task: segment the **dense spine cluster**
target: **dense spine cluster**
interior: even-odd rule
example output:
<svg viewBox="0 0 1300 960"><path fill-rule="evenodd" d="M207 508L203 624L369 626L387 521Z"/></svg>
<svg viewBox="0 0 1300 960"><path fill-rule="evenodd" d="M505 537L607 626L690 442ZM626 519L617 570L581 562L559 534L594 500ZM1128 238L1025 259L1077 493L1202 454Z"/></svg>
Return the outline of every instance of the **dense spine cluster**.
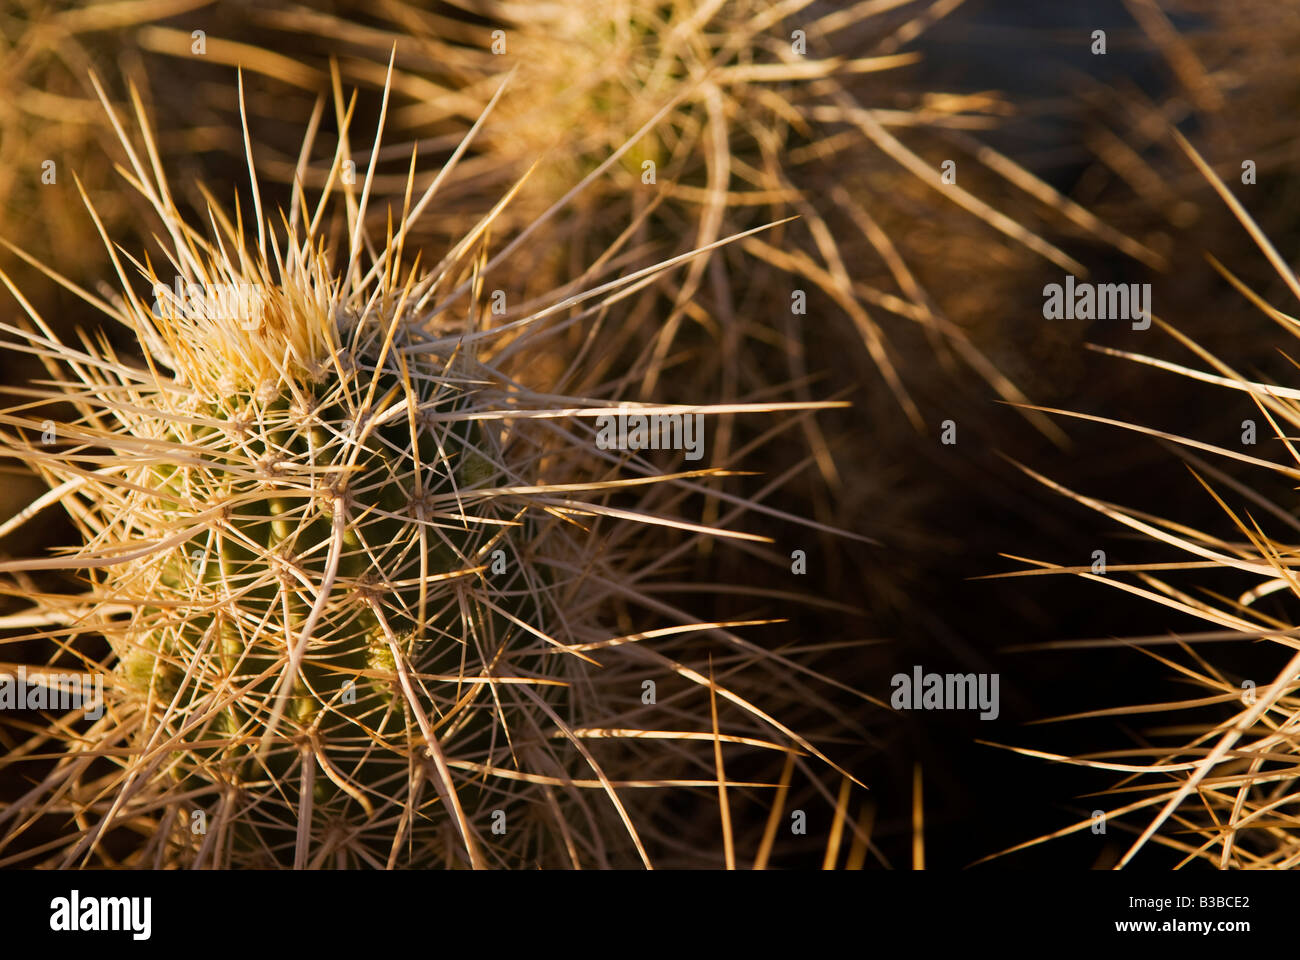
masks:
<svg viewBox="0 0 1300 960"><path fill-rule="evenodd" d="M443 180L414 201L409 186L402 219L378 247L365 236L366 188L357 196L343 183L351 232L346 247L325 237L346 136L340 138L327 188L313 213L300 189L278 222L264 215L249 146L257 230L209 202L210 236L187 224L172 199L138 98L143 158L107 102L138 188L162 219L175 279L105 242L123 293L109 303L50 273L132 331L139 357L124 360L105 338L62 342L19 293L31 324L5 327L14 348L43 358L54 380L2 415L4 453L39 470L52 490L2 526L6 534L57 504L77 524L84 545L67 555L0 563L16 584L38 571L64 571L87 584L82 594L49 596L5 623L57 641L51 664L69 654L106 683L108 708L82 730L60 725L34 739L66 750L28 794L0 810L1 853L23 862L25 832L54 829L62 838L35 850L50 866L111 862L125 834L148 836L127 862L153 866L476 866L651 862L623 788L699 788L726 781L705 731L655 728L654 697L636 704L646 676L675 678L738 706L736 734L722 734L714 708L714 742L828 758L802 737L692 664L692 635L714 633L752 664L770 656L718 623L698 623L644 586L654 569L637 529L677 533L676 554L705 539L767 540L674 515L716 467L664 474L633 451L601 449L593 423L628 406L526 387L511 372L546 356L545 324L572 309L579 320L683 259L627 274L493 328L477 305L483 295L485 221L431 269L403 263L403 241ZM681 741L681 757L710 757L700 777L637 775L616 781L588 741ZM841 404L765 404L676 409L639 405L646 413L766 412Z"/></svg>

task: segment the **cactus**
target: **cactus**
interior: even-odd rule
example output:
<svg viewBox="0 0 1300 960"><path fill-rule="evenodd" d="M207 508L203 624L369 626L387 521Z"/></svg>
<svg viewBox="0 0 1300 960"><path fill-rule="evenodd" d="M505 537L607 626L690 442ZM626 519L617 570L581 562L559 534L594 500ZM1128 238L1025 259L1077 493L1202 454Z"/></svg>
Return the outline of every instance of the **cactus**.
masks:
<svg viewBox="0 0 1300 960"><path fill-rule="evenodd" d="M337 370L285 371L258 384L237 381L223 394L215 381L185 376L199 403L179 403L172 392L137 397L142 409L124 430L128 440L150 439L148 460L108 482L94 500L111 505L127 484L138 490L119 511L93 510L85 520L99 538L113 532L159 546L131 564L109 566L96 585L100 594L131 598L139 610L125 623L106 627L126 689L139 698L169 703L192 726L185 739L220 742L182 755L172 770L184 781L204 770L232 783L257 782L262 771L283 786L295 806L305 803L305 766L313 755L325 775L311 783L313 830L375 807L367 795L406 775L406 756L417 729L432 729L429 718L410 716L402 693L413 696L416 675L449 737L471 743L492 725L481 685L465 693L457 669L472 635L493 651L517 645L519 629L504 617L535 622L537 605L512 577L488 575L488 554L505 541L502 510L490 499L466 510L497 474L492 436L467 415L482 389L449 358L403 352L413 344L408 334L396 336L385 357L383 323L337 330L348 349L324 331L323 346ZM268 825L259 836L273 857L278 846ZM534 533L529 519L510 531L526 541ZM180 526L197 532L180 541L166 535ZM261 304L265 317L289 306ZM159 322L176 328L178 318L164 313ZM273 754L258 756L261 743L274 744ZM131 443L113 453L127 458Z"/></svg>
<svg viewBox="0 0 1300 960"><path fill-rule="evenodd" d="M671 510L716 468L661 474L642 458L598 449L591 418L619 409L610 403L524 388L515 375L549 348L528 338L567 308L589 314L674 263L631 274L493 329L477 306L488 271L479 229L429 271L404 263L404 238L441 179L372 247L364 229L369 190L348 194L351 230L346 248L326 239L346 130L314 214L298 189L287 214L264 216L249 144L256 231L210 202L211 237L186 222L172 199L139 98L134 98L144 151L123 134L132 179L163 221L176 280L105 242L123 289L110 304L49 273L132 331L142 360L124 360L103 336L65 344L5 277L33 323L3 326L14 347L43 357L56 381L2 416L4 455L33 464L52 490L0 528L7 535L50 506L63 505L84 541L68 555L0 562L16 595L40 571L69 571L89 583L81 595L41 595L32 609L4 622L51 629L18 638L46 640L106 681L107 711L83 728L54 723L32 742L63 744L63 753L31 792L0 809L0 854L25 861L24 833L55 829L44 863L221 866L487 866L651 860L622 793L584 738L700 740L700 733L625 729L636 711L611 704L638 694L642 675L673 676L740 707L728 743L831 760L772 716L675 656L692 634L720 631L748 660L781 659L735 639L727 623L698 623L641 588L643 558L626 526L675 532L683 549L699 538L766 539L687 522ZM645 776L635 786L706 786L710 780ZM644 632L627 626L635 609L674 625ZM152 304L127 279L133 269L150 286ZM59 405L72 405L77 417L54 422ZM602 795L597 817L583 791ZM733 404L726 412L783 407Z"/></svg>

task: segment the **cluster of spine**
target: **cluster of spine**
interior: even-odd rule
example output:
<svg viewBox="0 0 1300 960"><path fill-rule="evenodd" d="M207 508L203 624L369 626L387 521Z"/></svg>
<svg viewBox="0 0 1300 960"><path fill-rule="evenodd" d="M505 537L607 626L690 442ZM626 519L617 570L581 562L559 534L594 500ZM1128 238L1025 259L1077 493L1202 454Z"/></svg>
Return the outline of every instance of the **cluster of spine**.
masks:
<svg viewBox="0 0 1300 960"><path fill-rule="evenodd" d="M642 336L660 363L678 349L700 350L705 360L694 386L734 396L765 389L777 377L800 381L823 359L820 350L851 351L856 367L874 368L915 429L929 429L907 382L914 343L956 356L1006 400L1025 400L1017 384L990 360L987 331L968 304L972 288L986 289L987 255L970 258L967 249L997 245L1002 263L1037 258L1074 273L1084 272L1078 261L1043 236L1074 230L1151 261L1152 255L969 134L996 125L1010 108L992 95L950 95L922 88L908 71L921 57L911 46L956 6L946 3L839 6L808 0L774 4L756 0L535 4L458 0L437 13L399 2L377 10L346 3L333 13L272 6L207 55L232 64L249 43L267 48L265 69L285 91L347 79L376 89L386 76L376 62L396 50L394 136L423 145L455 141L509 77L508 88L460 172L443 217L420 225L425 236L451 241L476 221L485 199L522 186L496 227L511 237L549 218L548 243L526 246L529 271L558 286L590 267L620 234L680 252L768 223L774 229L690 264L680 281L662 285L659 322L643 324ZM268 54L286 36L346 41L370 55L325 68L324 54L289 71ZM149 30L148 47L193 61L190 34L171 28ZM395 197L404 189L405 169L393 162L376 174L376 190ZM824 475L837 484L826 440L812 423L805 428ZM819 338L803 318L809 310L832 318ZM651 392L660 380L653 370L643 384ZM1043 430L1053 430L1046 418L1027 413ZM1011 197L1002 211L988 197Z"/></svg>
<svg viewBox="0 0 1300 960"><path fill-rule="evenodd" d="M623 276L495 328L483 308L488 218L430 270L403 262L407 234L443 182L412 199L378 246L364 230L370 193L341 178L345 129L315 209L297 189L287 211L264 212L250 147L256 229L209 201L207 235L186 221L173 200L138 97L141 148L123 133L131 179L159 216L176 280L104 241L122 290L110 303L52 275L132 332L137 358L122 357L105 336L67 344L11 285L31 322L4 326L12 348L41 357L55 380L3 414L3 453L40 471L52 490L1 527L3 535L60 506L80 529L82 547L59 556L0 562L10 595L30 597L29 577L56 571L82 580L82 592L38 596L34 606L5 620L15 642L48 644L47 673L72 663L105 681L106 709L39 730L0 765L28 770L38 785L0 809L0 862L153 866L390 866L651 865L656 802L626 797L676 789L726 791L763 787L725 779L721 748L829 758L777 719L712 677L700 638L722 641L726 672L792 663L736 636L733 623L699 622L655 593L654 578L665 563L719 537L756 547L768 538L693 522L681 514L693 498L708 501L714 468L665 472L634 452L600 449L594 419L626 406L522 386L517 374L548 358L547 323L581 321L670 264ZM681 682L664 707L643 695L647 684ZM612 775L600 741L629 745ZM651 530L669 532L667 555L647 556ZM712 706L713 727L699 725L699 691ZM47 768L25 767L29 754L58 758ZM780 403L727 407L772 413ZM741 501L729 522L757 505ZM668 743L657 755L637 743Z"/></svg>
<svg viewBox="0 0 1300 960"><path fill-rule="evenodd" d="M1138 423L1054 410L1054 414L1101 422L1165 441L1183 458L1202 494L1194 519L1168 517L1091 497L1033 472L1038 481L1123 526L1128 536L1170 552L1166 560L1070 567L1038 561L1033 572L1072 575L1150 601L1173 615L1175 627L1162 636L1129 637L1119 642L1138 649L1169 670L1188 695L1171 700L1154 694L1145 704L1101 707L1085 715L1144 721L1140 743L1071 757L1026 750L1028 754L1118 776L1114 788L1093 794L1092 814L1055 832L1050 838L1123 824L1130 837L1114 858L1116 868L1158 855L1148 847L1161 847L1179 867L1199 861L1218 869L1293 869L1300 865L1300 785L1297 778L1297 734L1300 730L1300 660L1295 641L1300 583L1295 577L1297 524L1291 493L1300 474L1300 460L1292 438L1300 422L1300 390L1245 375L1169 323L1157 320L1156 327L1196 358L1191 365L1120 350L1104 351L1155 370L1232 392L1223 402L1242 411L1241 433L1228 439L1201 431L1169 432ZM1208 162L1177 134L1175 138L1269 260L1289 294L1300 299L1300 281ZM1223 267L1224 278L1292 338L1300 335L1295 318L1272 306ZM1117 641L1071 641L1075 644L1113 646Z"/></svg>

